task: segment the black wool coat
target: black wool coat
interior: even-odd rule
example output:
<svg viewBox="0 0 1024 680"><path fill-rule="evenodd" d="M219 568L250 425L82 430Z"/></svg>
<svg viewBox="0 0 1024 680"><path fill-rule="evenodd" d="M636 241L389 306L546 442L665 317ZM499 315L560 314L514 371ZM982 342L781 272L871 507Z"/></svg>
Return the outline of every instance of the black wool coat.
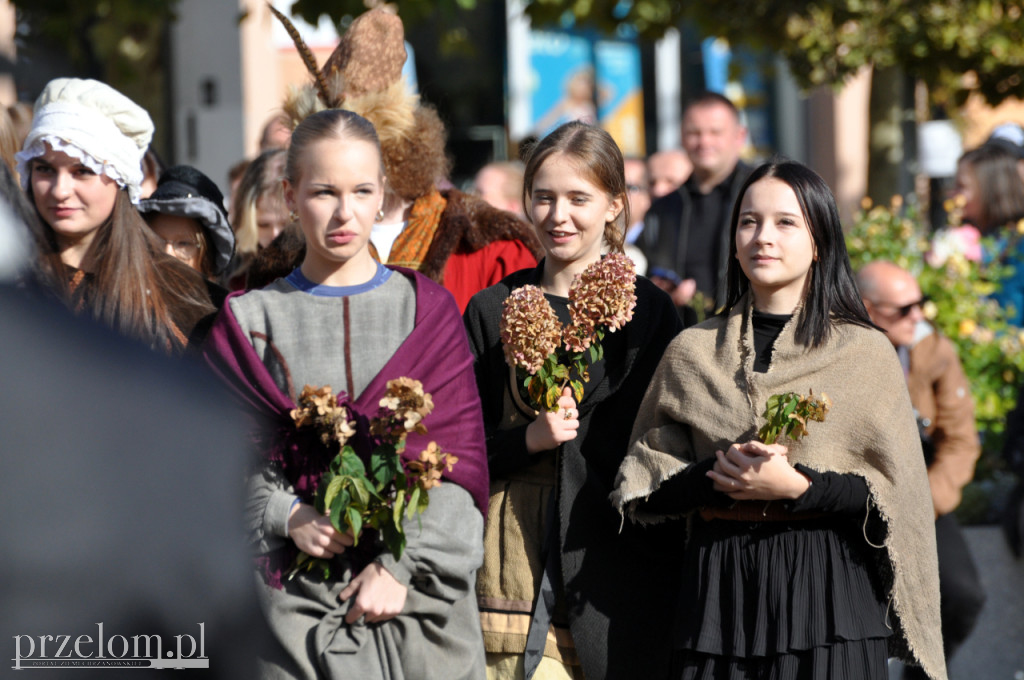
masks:
<svg viewBox="0 0 1024 680"><path fill-rule="evenodd" d="M573 640L587 680L666 677L671 649L670 629L678 591L677 578L685 530L683 522L669 522L646 527L623 521L608 499L619 466L626 453L635 415L665 348L682 327L670 297L644 277L636 277L637 303L632 320L622 329L605 337L605 370L600 382L590 387L579 406L580 427L576 438L562 446L557 483L557 504L561 574ZM539 284L543 263L538 268L519 271L472 297L464 317L474 354L484 416L492 481L535 462L525 448L525 427L501 430L506 390L516 389L503 355L499 327L504 301L516 287ZM521 414L532 420L532 412Z"/></svg>

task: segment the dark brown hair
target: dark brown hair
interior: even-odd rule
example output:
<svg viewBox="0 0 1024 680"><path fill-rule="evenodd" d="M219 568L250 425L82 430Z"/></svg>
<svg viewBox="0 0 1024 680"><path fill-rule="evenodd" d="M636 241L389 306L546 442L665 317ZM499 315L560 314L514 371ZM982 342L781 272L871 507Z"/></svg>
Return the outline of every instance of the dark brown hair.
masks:
<svg viewBox="0 0 1024 680"><path fill-rule="evenodd" d="M173 310L178 310L190 317L191 323L214 311L205 288L197 272L160 251L159 243L131 202L126 188L118 190L111 215L98 229L89 249L90 260L95 263L94 282L90 294L82 296L73 295L64 277L59 277L61 288L56 293L70 305L73 297L76 310L87 313L127 336L139 339L153 347L178 354L185 348L180 334L190 332L190 328L181 329L175 324ZM55 233L40 215L44 237L39 243L46 270L63 271Z"/></svg>
<svg viewBox="0 0 1024 680"><path fill-rule="evenodd" d="M623 252L625 225L629 224L629 205L624 172L624 162L620 149L612 137L602 129L582 122L574 121L562 125L538 142L527 154L522 199L527 216L531 213L529 206L535 174L547 158L556 153L561 153L579 161L581 170L586 179L605 191L611 199L620 198L623 206L619 216L612 222L606 224L603 239L614 252Z"/></svg>
<svg viewBox="0 0 1024 680"><path fill-rule="evenodd" d="M1024 218L1024 183L1017 167L1018 158L1008 150L995 144L985 144L963 154L957 163L965 164L974 175L980 193L979 202L982 213L978 224L973 225L986 235L991 234L1000 228Z"/></svg>

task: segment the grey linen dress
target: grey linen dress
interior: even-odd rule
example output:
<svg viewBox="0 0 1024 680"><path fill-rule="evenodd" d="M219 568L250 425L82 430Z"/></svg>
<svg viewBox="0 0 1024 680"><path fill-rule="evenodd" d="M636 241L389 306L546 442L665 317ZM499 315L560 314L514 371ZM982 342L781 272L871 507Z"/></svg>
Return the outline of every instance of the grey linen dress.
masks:
<svg viewBox="0 0 1024 680"><path fill-rule="evenodd" d="M375 559L409 590L403 612L389 621L367 624L361 619L350 626L343 620L351 605L337 597L356 574L343 556L335 558L330 579L325 582L318 573L301 573L278 589L270 587L257 575L261 604L277 645L260 655L260 678L439 679L484 677L484 653L474 592L475 576L483 555L483 520L468 491L452 482L430 490L430 503L425 513L405 522L408 544L400 561L385 553ZM321 294L323 286L307 293L289 282L293 276L229 301L242 330L267 334L286 361L297 391L304 385L331 385L336 393L350 386L357 397L412 331L416 308L415 291L408 278L381 269L377 279L363 286ZM291 505L297 499L274 464L263 463L250 479L245 514L251 537L260 552L268 552L288 542L286 526ZM265 343L257 340L253 344L282 390L286 389L285 372ZM346 325L339 292L347 292L350 323ZM349 346L349 361L345 361L344 346Z"/></svg>

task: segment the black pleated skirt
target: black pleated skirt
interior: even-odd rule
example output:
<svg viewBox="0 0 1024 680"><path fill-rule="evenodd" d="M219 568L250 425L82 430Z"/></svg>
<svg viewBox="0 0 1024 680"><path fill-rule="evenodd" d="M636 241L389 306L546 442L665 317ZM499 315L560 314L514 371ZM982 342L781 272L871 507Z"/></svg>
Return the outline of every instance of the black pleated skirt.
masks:
<svg viewBox="0 0 1024 680"><path fill-rule="evenodd" d="M677 620L674 677L689 680L751 679L790 680L885 678L887 673L887 638L893 634L886 621L886 600L874 563L876 549L865 542L858 523L840 517L786 522L695 521L684 563L684 583Z"/></svg>

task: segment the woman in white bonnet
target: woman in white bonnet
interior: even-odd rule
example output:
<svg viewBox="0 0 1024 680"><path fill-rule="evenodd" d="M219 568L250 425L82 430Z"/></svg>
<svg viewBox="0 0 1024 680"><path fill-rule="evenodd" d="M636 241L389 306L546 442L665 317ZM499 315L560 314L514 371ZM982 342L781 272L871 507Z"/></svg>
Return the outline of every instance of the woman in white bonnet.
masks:
<svg viewBox="0 0 1024 680"><path fill-rule="evenodd" d="M197 274L164 253L136 210L143 176L141 161L153 135L153 123L145 110L111 87L94 80L63 78L50 81L36 102L33 123L22 150L16 156L21 180L43 223L45 237L39 247L43 269L51 271L55 293L75 311L88 313L124 334L174 355L183 351L197 322L213 312L204 284Z"/></svg>

